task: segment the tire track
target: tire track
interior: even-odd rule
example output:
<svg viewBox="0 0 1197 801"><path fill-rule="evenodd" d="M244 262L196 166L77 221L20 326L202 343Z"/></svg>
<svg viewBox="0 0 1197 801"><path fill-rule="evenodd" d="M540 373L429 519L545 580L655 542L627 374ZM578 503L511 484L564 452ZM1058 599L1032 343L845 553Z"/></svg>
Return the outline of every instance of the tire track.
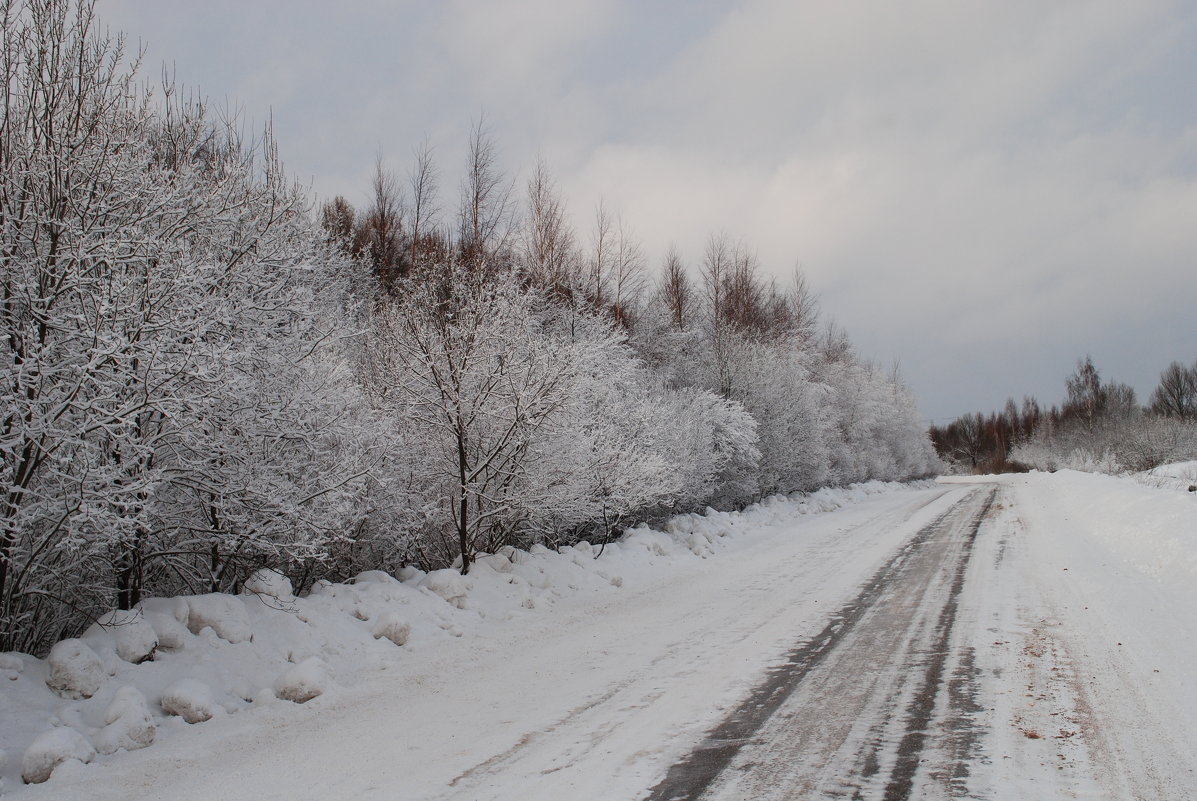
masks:
<svg viewBox="0 0 1197 801"><path fill-rule="evenodd" d="M972 544L997 491L976 490L916 533L815 636L796 645L738 709L720 723L689 756L672 766L663 780L651 790L648 801L676 801L706 797L794 797L795 792L819 792L828 797L858 796L865 786L893 801L908 799L940 688L945 683L948 644ZM906 710L900 734L892 731L899 708Z"/></svg>

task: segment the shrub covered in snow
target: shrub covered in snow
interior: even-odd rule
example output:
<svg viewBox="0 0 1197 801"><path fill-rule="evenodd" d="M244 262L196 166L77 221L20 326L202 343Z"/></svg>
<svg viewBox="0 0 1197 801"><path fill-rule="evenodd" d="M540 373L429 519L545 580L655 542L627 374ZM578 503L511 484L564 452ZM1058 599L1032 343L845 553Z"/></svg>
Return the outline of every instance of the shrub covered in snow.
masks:
<svg viewBox="0 0 1197 801"><path fill-rule="evenodd" d="M159 642L158 635L140 610L112 610L101 617L84 635L83 639L93 643L108 641L119 657L124 661L136 664L152 659Z"/></svg>
<svg viewBox="0 0 1197 801"><path fill-rule="evenodd" d="M160 704L165 713L181 717L186 723L193 724L209 720L215 715L218 708L211 690L206 684L192 678L184 678L173 683L163 692Z"/></svg>
<svg viewBox="0 0 1197 801"><path fill-rule="evenodd" d="M287 602L293 600L293 589L290 580L280 572L269 568L262 568L251 575L243 584L243 588L246 593L270 597L282 602Z"/></svg>
<svg viewBox="0 0 1197 801"><path fill-rule="evenodd" d="M72 728L60 727L44 733L35 739L25 752L22 762L22 777L25 782L32 784L45 782L56 768L65 761L73 759L83 763L89 763L96 757L96 751L84 737Z"/></svg>
<svg viewBox="0 0 1197 801"><path fill-rule="evenodd" d="M375 621L373 628L373 636L377 639L385 638L397 645L401 646L405 644L411 635L411 627L409 623L394 611L389 610L380 614Z"/></svg>
<svg viewBox="0 0 1197 801"><path fill-rule="evenodd" d="M283 672L275 682L274 691L278 697L297 703L304 703L324 693L331 683L327 665L317 657L311 657Z"/></svg>
<svg viewBox="0 0 1197 801"><path fill-rule="evenodd" d="M176 614L177 619L182 623L194 634L198 634L205 628L210 628L218 637L231 643L239 643L249 640L252 635L252 627L243 601L238 597L217 593L185 597L179 599Z"/></svg>
<svg viewBox="0 0 1197 801"><path fill-rule="evenodd" d="M432 571L420 581L419 586L429 590L454 606L460 608L465 608L465 597L467 593L467 585L465 579L457 570L447 568L440 570Z"/></svg>
<svg viewBox="0 0 1197 801"><path fill-rule="evenodd" d="M86 643L78 639L67 639L59 642L52 649L47 659L49 670L46 680L48 686L66 698L89 698L97 692L107 675L100 658Z"/></svg>
<svg viewBox="0 0 1197 801"><path fill-rule="evenodd" d="M96 733L93 739L98 753L110 754L122 749L129 751L147 747L154 741L157 730L148 704L143 694L133 686L124 686L116 692L105 713L106 726Z"/></svg>

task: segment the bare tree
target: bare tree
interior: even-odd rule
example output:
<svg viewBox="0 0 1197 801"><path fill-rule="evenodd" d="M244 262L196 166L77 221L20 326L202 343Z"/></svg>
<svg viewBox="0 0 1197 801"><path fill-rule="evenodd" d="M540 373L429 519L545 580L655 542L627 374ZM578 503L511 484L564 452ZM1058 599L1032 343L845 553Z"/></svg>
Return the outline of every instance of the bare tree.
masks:
<svg viewBox="0 0 1197 801"><path fill-rule="evenodd" d="M573 234L566 219L564 203L561 199L552 176L543 160L539 159L527 187L527 214L522 242L522 265L530 283L562 299L570 299L576 282L575 274L577 261Z"/></svg>
<svg viewBox="0 0 1197 801"><path fill-rule="evenodd" d="M679 330L685 330L693 302L693 290L680 255L675 246L671 246L666 255L658 294L668 311L672 325Z"/></svg>
<svg viewBox="0 0 1197 801"><path fill-rule="evenodd" d="M609 282L615 245L615 235L612 230L614 223L604 201L601 198L595 209L594 224L591 234L591 249L586 265L586 278L584 286L594 308L603 308L607 301L606 294Z"/></svg>
<svg viewBox="0 0 1197 801"><path fill-rule="evenodd" d="M323 204L321 211L321 225L327 236L328 240L348 252L352 252L355 227L355 211L351 204L342 196L338 195L334 199Z"/></svg>
<svg viewBox="0 0 1197 801"><path fill-rule="evenodd" d="M621 217L616 223L616 240L612 263L611 280L612 302L612 316L617 325L624 328L630 328L637 308L643 295L645 281L644 270L645 262L642 247L634 238Z"/></svg>
<svg viewBox="0 0 1197 801"><path fill-rule="evenodd" d="M433 158L433 149L426 139L416 150L414 164L408 176L408 185L411 195L411 201L408 210L408 224L410 240L409 260L413 267L418 267L430 257L430 245L439 218L440 210L438 203L439 173Z"/></svg>
<svg viewBox="0 0 1197 801"><path fill-rule="evenodd" d="M511 203L512 184L507 181L497 165L496 146L484 118L480 116L470 135L465 176L462 181L459 214L459 242L466 264L473 270L485 270L492 262L505 260L514 225Z"/></svg>
<svg viewBox="0 0 1197 801"><path fill-rule="evenodd" d="M790 292L792 313L792 332L801 343L810 343L817 333L819 311L818 306L818 299L813 291L805 274L796 269L794 273Z"/></svg>
<svg viewBox="0 0 1197 801"><path fill-rule="evenodd" d="M398 282L407 274L407 255L403 240L403 199L398 179L394 173L385 167L381 154L376 157L371 186L372 192L371 203L359 221L356 250L367 257L384 292L394 292Z"/></svg>
<svg viewBox="0 0 1197 801"><path fill-rule="evenodd" d="M709 317L709 329L717 374L716 381L720 395L725 398L731 398L731 370L727 326L724 313L727 281L733 265L732 250L725 235L721 234L709 237L705 250L700 273L706 295L705 299Z"/></svg>
<svg viewBox="0 0 1197 801"><path fill-rule="evenodd" d="M1179 362L1173 362L1162 372L1159 383L1153 392L1150 401L1151 411L1157 415L1187 421L1197 421L1197 362L1191 367L1186 367Z"/></svg>
<svg viewBox="0 0 1197 801"><path fill-rule="evenodd" d="M1064 416L1080 420L1090 432L1104 414L1106 406L1106 395L1099 374L1090 357L1086 356L1084 360L1078 360L1076 370L1066 379L1067 399L1063 408Z"/></svg>

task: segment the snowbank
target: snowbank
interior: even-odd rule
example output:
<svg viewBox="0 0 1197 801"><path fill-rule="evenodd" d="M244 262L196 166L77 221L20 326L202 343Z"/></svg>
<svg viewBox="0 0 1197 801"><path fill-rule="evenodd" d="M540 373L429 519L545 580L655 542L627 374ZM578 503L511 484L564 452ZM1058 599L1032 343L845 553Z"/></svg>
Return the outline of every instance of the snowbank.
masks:
<svg viewBox="0 0 1197 801"><path fill-rule="evenodd" d="M1124 478L1065 470L1046 476L1023 492L1031 503L1038 499L1041 507L1058 506L1072 526L1081 525L1088 536L1132 569L1189 596L1197 604L1197 494L1166 486L1143 486L1140 477ZM1183 475L1192 463L1171 466L1174 475Z"/></svg>
<svg viewBox="0 0 1197 801"><path fill-rule="evenodd" d="M449 569L428 573L407 567L396 577L370 570L343 584L318 583L307 596L296 598L287 577L268 569L254 574L241 596L215 594L144 601L136 610L108 614L80 639L60 642L45 661L21 654L0 654L0 751L10 755L0 772L6 792L19 785L23 775L42 782L64 761L83 771L82 762L107 763L130 751L189 734L191 725L222 716L250 713L257 707L278 708L280 698L302 705L357 683L361 677L402 663L412 653L446 638L461 637L524 615L551 614L552 607L565 597L619 592L629 574L641 581L672 561L715 557L756 531L793 522L795 516L831 511L879 494L931 485L870 483L804 495L771 497L742 511L678 515L657 531L641 525L601 548L584 542L555 551L538 545L525 552L509 548L480 556L467 577Z"/></svg>

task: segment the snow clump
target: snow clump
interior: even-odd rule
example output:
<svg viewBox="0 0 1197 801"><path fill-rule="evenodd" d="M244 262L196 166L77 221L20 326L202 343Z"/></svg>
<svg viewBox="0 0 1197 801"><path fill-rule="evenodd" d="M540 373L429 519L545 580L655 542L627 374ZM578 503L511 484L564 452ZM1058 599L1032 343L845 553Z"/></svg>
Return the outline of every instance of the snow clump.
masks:
<svg viewBox="0 0 1197 801"><path fill-rule="evenodd" d="M385 638L399 646L405 645L411 634L411 625L397 613L389 610L379 615L373 627L373 636L377 639Z"/></svg>
<svg viewBox="0 0 1197 801"><path fill-rule="evenodd" d="M274 692L280 698L297 703L304 703L324 693L330 682L329 672L325 663L317 657L311 657L287 670L278 677L274 686Z"/></svg>
<svg viewBox="0 0 1197 801"><path fill-rule="evenodd" d="M77 731L68 727L58 727L42 734L35 739L25 752L22 763L22 779L30 785L45 782L59 765L69 760L77 760L82 763L89 763L95 758L96 752L89 742Z"/></svg>
<svg viewBox="0 0 1197 801"><path fill-rule="evenodd" d="M146 622L154 631L160 649L174 650L183 648L187 640L191 635L185 625L187 616L180 608L182 603L179 599L153 598L143 601L141 607L143 616ZM181 613L183 620L179 619Z"/></svg>
<svg viewBox="0 0 1197 801"><path fill-rule="evenodd" d="M352 583L355 585L374 584L396 584L398 580L382 570L368 570L360 573L354 578Z"/></svg>
<svg viewBox="0 0 1197 801"><path fill-rule="evenodd" d="M194 634L198 634L205 628L211 628L217 637L231 643L245 642L251 639L252 631L247 611L243 601L237 597L213 592L212 594L184 597L179 599L179 604L176 610L176 618Z"/></svg>
<svg viewBox="0 0 1197 801"><path fill-rule="evenodd" d="M212 718L216 712L217 705L210 688L198 680L185 678L172 684L163 692L160 703L164 712L181 717L186 723L193 724L206 721Z"/></svg>
<svg viewBox="0 0 1197 801"><path fill-rule="evenodd" d="M106 726L97 733L94 738L96 749L103 754L110 754L122 749L130 751L149 746L155 739L156 729L149 706L143 694L133 686L124 686L117 691L107 709L105 715Z"/></svg>
<svg viewBox="0 0 1197 801"><path fill-rule="evenodd" d="M61 695L73 699L89 698L96 693L107 676L100 657L82 640L73 638L60 641L51 650L47 660L50 669L45 684Z"/></svg>
<svg viewBox="0 0 1197 801"><path fill-rule="evenodd" d="M24 669L24 665L20 658L14 653L0 653L0 677L6 678L12 681L16 681ZM0 764L0 772L4 769Z"/></svg>
<svg viewBox="0 0 1197 801"><path fill-rule="evenodd" d="M270 597L282 602L288 602L294 600L293 589L291 582L286 576L275 570L268 568L262 568L257 571L244 582L243 588L246 593Z"/></svg>
<svg viewBox="0 0 1197 801"><path fill-rule="evenodd" d="M429 590L457 608L464 609L467 586L464 577L455 569L447 568L430 572L420 582L418 586Z"/></svg>
<svg viewBox="0 0 1197 801"><path fill-rule="evenodd" d="M153 627L139 610L113 610L100 617L84 635L84 639L94 642L110 640L118 656L127 663L138 664L153 659L159 640Z"/></svg>

